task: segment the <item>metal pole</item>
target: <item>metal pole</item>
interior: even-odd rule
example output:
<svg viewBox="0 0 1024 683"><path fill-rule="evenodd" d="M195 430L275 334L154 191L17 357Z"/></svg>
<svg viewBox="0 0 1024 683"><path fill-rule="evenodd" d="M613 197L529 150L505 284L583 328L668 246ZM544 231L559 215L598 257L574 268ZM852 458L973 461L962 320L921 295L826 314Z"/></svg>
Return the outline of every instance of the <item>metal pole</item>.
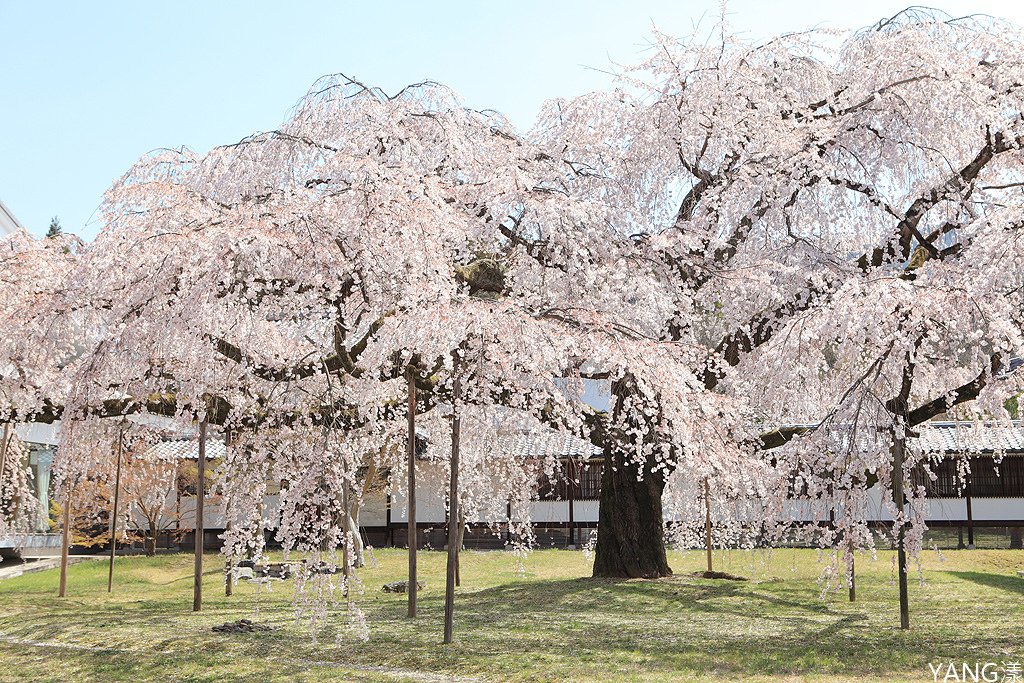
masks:
<svg viewBox="0 0 1024 683"><path fill-rule="evenodd" d="M119 427L118 438L116 448L117 456L113 506L110 541L110 552L108 574L108 593L112 592L112 579L113 575L116 550L116 532L119 509L120 481L121 476L123 445L123 427ZM156 539L153 540L155 545Z"/></svg>
<svg viewBox="0 0 1024 683"><path fill-rule="evenodd" d="M194 590L193 611L200 611L202 607L202 572L204 537L204 519L205 477L207 421L203 420L199 427L199 447L197 473L196 504L194 546L195 555L194 564Z"/></svg>
<svg viewBox="0 0 1024 683"><path fill-rule="evenodd" d="M408 617L415 618L417 605L417 545L416 522L416 484L415 471L416 447L415 428L416 406L416 388L413 367L408 367L406 373L408 395L407 438L408 474L408 492L407 496L408 508L407 533L408 547L408 580L407 584L408 606Z"/></svg>
<svg viewBox="0 0 1024 683"><path fill-rule="evenodd" d="M458 494L458 483L460 432L460 419L457 405L460 394L460 379L456 376L453 383L452 449L451 454L449 506L448 545L444 621L444 644L452 643L454 614L454 599L456 572L456 567L458 560L459 513Z"/></svg>

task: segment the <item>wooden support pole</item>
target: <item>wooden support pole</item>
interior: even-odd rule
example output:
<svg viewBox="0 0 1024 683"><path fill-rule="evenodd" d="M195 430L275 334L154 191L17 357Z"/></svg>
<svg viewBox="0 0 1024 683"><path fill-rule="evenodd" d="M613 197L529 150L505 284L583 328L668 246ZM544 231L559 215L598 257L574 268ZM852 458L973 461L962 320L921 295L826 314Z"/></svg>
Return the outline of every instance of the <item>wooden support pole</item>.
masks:
<svg viewBox="0 0 1024 683"><path fill-rule="evenodd" d="M416 480L415 476L416 452L415 420L416 414L416 387L413 367L407 367L406 374L408 394L407 436L408 476L408 492L407 496L408 510L407 528L408 550L408 580L407 585L408 607L408 618L415 618L417 605L417 545L416 522Z"/></svg>
<svg viewBox="0 0 1024 683"><path fill-rule="evenodd" d="M353 562L352 557L352 545L354 541L352 537L349 513L350 499L349 484L347 478L343 476L342 481L342 501L343 513L342 518L344 526L343 531L343 573L347 581L351 578Z"/></svg>
<svg viewBox="0 0 1024 683"><path fill-rule="evenodd" d="M66 488L63 508L62 541L59 586L59 597L65 597L66 591L68 560L71 541L71 509L72 503L71 496L72 490L70 484Z"/></svg>
<svg viewBox="0 0 1024 683"><path fill-rule="evenodd" d="M225 558L225 596L228 597L232 596L233 590L233 564L230 556ZM230 495L225 495L225 531L230 532L233 526L231 518L230 499ZM226 451L231 447L231 432L225 428L224 438Z"/></svg>
<svg viewBox="0 0 1024 683"><path fill-rule="evenodd" d="M114 497L111 523L110 548L108 575L108 593L112 592L112 582L116 550L116 536L119 511L120 485L122 463L123 447L123 427L119 427L118 436L116 444L116 469L114 489ZM156 540L154 537L154 551Z"/></svg>
<svg viewBox="0 0 1024 683"><path fill-rule="evenodd" d="M898 557L899 575L900 615L901 629L906 630L910 629L909 612L909 603L907 567L907 561L905 545L905 534L902 527L899 533Z"/></svg>
<svg viewBox="0 0 1024 683"><path fill-rule="evenodd" d="M7 455L10 439L10 422L4 422L2 442L0 442L0 503L2 503L2 497Z"/></svg>
<svg viewBox="0 0 1024 683"><path fill-rule="evenodd" d="M458 479L459 470L460 428L461 424L458 405L460 398L460 380L457 375L453 381L452 449L451 454L449 501L448 547L444 619L444 644L451 644L453 635L454 607L454 599L457 561L458 563L459 527Z"/></svg>
<svg viewBox="0 0 1024 683"><path fill-rule="evenodd" d="M457 550L455 570L455 583L456 587L461 587L461 551L463 547L463 541L466 522L463 510L460 505L459 512L459 523L457 539Z"/></svg>
<svg viewBox="0 0 1024 683"><path fill-rule="evenodd" d="M349 516L349 507L350 503L349 484L347 476L343 476L342 481L342 502L343 512L342 517L344 526L343 535L344 542L343 547L343 573L345 584L344 592L349 608L351 608L352 602L351 590L353 559L352 548L354 541Z"/></svg>
<svg viewBox="0 0 1024 683"><path fill-rule="evenodd" d="M392 505L393 503L390 491L386 492L385 514L387 533L387 543L388 547L395 547L394 532L394 528L392 522Z"/></svg>
<svg viewBox="0 0 1024 683"><path fill-rule="evenodd" d="M855 549L852 537L848 537L848 551L850 555L849 568L850 572L849 579L849 602L855 602L856 600L855 563Z"/></svg>
<svg viewBox="0 0 1024 683"><path fill-rule="evenodd" d="M894 503L904 519L900 520L900 525L897 535L897 555L901 629L910 629L909 614L908 571L905 544L905 502L903 476L906 440L906 428L902 423L894 433L893 445L891 450L892 456L892 482Z"/></svg>
<svg viewBox="0 0 1024 683"><path fill-rule="evenodd" d="M569 535L568 544L575 549L576 543L576 535L574 513L575 502L574 489L574 484L575 478L573 474L574 467L571 459L566 461L566 475L568 506L568 513Z"/></svg>
<svg viewBox="0 0 1024 683"><path fill-rule="evenodd" d="M204 524L205 476L206 454L207 422L205 418L199 425L199 433L195 519L194 549L195 553L194 564L194 586L193 611L200 611L202 607L202 577L203 551L205 531Z"/></svg>
<svg viewBox="0 0 1024 683"><path fill-rule="evenodd" d="M225 596L228 597L232 596L233 590L233 579L232 572L233 566L230 558L226 558L225 563ZM226 522L226 531L230 532L232 529L232 523L229 516Z"/></svg>
<svg viewBox="0 0 1024 683"><path fill-rule="evenodd" d="M705 521L706 559L708 573L713 571L712 548L711 523L710 501L709 482L706 476L704 482Z"/></svg>
<svg viewBox="0 0 1024 683"><path fill-rule="evenodd" d="M965 490L968 540L967 549L975 549L974 529L972 502L972 476L968 474Z"/></svg>
<svg viewBox="0 0 1024 683"><path fill-rule="evenodd" d="M507 503L506 507L506 511L507 521L505 535L505 544L508 545L510 544L512 539L511 524L511 503Z"/></svg>

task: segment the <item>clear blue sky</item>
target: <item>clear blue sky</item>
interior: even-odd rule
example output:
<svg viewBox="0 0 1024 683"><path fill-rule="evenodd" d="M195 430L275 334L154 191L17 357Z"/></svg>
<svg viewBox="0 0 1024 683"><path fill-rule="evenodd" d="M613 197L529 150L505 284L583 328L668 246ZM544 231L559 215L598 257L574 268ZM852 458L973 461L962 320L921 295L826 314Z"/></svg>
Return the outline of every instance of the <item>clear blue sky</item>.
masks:
<svg viewBox="0 0 1024 683"><path fill-rule="evenodd" d="M65 229L91 239L99 228L94 214L104 191L137 157L154 148L186 145L201 151L275 126L318 76L339 71L392 91L408 83L432 78L460 91L469 107L501 109L521 128L528 128L544 99L577 94L609 85L605 70L612 62L629 63L640 59L652 24L669 33L687 34L695 23L712 24L719 10L716 1L520 0L516 3L423 1L417 2L61 2L0 0L0 198L28 229L42 235L52 215L59 216ZM727 5L732 30L756 39L816 25L839 28L864 26L900 10L905 3L868 0L852 3L735 0ZM978 0L939 4L950 13L986 12L1024 23L1024 4Z"/></svg>

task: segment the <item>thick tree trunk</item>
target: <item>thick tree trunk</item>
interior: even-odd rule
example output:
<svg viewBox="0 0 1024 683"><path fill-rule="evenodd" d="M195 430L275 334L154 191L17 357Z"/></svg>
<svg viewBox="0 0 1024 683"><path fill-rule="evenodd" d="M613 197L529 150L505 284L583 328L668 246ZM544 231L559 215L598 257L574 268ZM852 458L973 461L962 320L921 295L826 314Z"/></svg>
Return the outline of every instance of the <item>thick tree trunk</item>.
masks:
<svg viewBox="0 0 1024 683"><path fill-rule="evenodd" d="M635 455L626 455L634 450L636 434L646 434L644 446L649 449L655 439L658 407L650 402L640 390L634 377L628 375L612 383L613 406L611 418L604 423L601 436L604 459L599 509L598 533L593 572L594 577L631 578L657 578L672 575L667 562L662 501L666 475L662 468L655 468L650 454L645 462L637 464Z"/></svg>
<svg viewBox="0 0 1024 683"><path fill-rule="evenodd" d="M672 571L667 562L662 502L664 479L648 470L640 480L637 465L606 445L600 498L598 534L593 571L594 577L633 578L657 578L671 575Z"/></svg>

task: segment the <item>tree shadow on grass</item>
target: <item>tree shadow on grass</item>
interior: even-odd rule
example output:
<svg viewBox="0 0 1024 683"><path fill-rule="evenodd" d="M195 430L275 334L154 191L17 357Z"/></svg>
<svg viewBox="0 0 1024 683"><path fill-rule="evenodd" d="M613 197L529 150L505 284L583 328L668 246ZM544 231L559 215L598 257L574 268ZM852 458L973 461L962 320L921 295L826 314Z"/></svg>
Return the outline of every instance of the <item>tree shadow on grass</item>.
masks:
<svg viewBox="0 0 1024 683"><path fill-rule="evenodd" d="M132 634L151 634L153 628L159 629L180 619L178 627L155 637L166 643L172 643L193 637L199 632L207 640L216 640L217 636L209 633L210 624L205 622L214 620L223 621L238 617L250 617L253 606L252 601L239 601L234 604L212 603L205 612L195 613L191 611L191 595L147 600L135 599L108 602L81 597L76 597L37 608L23 618L0 620L0 632L7 636L32 640L75 643L80 635L117 634L113 636L119 643L111 646L117 649L132 639ZM264 610L274 615L276 622L290 623L291 619L286 606L275 606Z"/></svg>
<svg viewBox="0 0 1024 683"><path fill-rule="evenodd" d="M603 609L618 607L641 615L648 610L662 611L667 607L686 612L749 617L753 614L762 614L768 620L781 617L783 612L793 612L785 615L787 621L794 616L811 615L816 619L833 613L828 603L814 599L802 600L787 598L764 590L757 584L740 584L728 581L694 580L680 577L655 580L622 580L589 578L505 584L467 595L480 608L514 612L537 611L547 614L599 612ZM760 602L764 610L753 606Z"/></svg>
<svg viewBox="0 0 1024 683"><path fill-rule="evenodd" d="M146 583L152 583L153 585L168 586L181 582L194 582L194 574L190 572L184 573L180 576L166 581L156 581L149 579L144 579L139 582ZM221 576L225 575L223 567L214 567L206 569L202 572L202 577L212 576L216 575Z"/></svg>
<svg viewBox="0 0 1024 683"><path fill-rule="evenodd" d="M1014 592L1024 594L1024 578L1005 575L981 572L967 571L947 571L946 573L952 576L988 587L998 589L1009 592Z"/></svg>
<svg viewBox="0 0 1024 683"><path fill-rule="evenodd" d="M569 652L599 669L629 660L646 671L706 673L710 670L748 675L753 673L784 674L831 671L841 662L842 673L877 670L878 659L857 635L866 615L835 612L808 589L807 600L774 594L756 584L686 580L678 578L649 581L641 580L575 579L512 583L460 594L456 602L456 630L471 635L472 649L463 654L482 660L503 655L514 638L538 660L556 662ZM426 619L441 609L441 594L425 595L420 605ZM383 619L404 619L405 601L386 606Z"/></svg>
<svg viewBox="0 0 1024 683"><path fill-rule="evenodd" d="M982 637L972 639L961 632L890 632L869 624L870 603L855 606L825 603L813 582L772 583L717 581L680 576L658 580L565 579L555 580L517 580L478 590L466 583L456 598L456 646L438 649L444 592L437 585L421 593L419 620L406 619L406 595L368 594L359 601L371 624L371 643L362 644L349 636L342 621L337 622L343 643L320 648L292 624L294 619L289 601L277 599L261 610L261 619L279 623L282 629L253 638L234 638L208 632L213 619L223 621L251 609L252 599L213 604L211 615L189 616L190 592L158 599L104 604L82 600L27 618L24 629L11 628L22 638L76 638L79 631L113 628L121 643L127 631L140 634L152 648L174 650L176 659L211 658L218 665L236 655L259 661L269 652L287 651L294 657L346 663L484 674L489 678L518 680L578 675L612 679L619 675L705 675L716 678L752 675L882 675L924 668L929 651L954 644L976 649L990 644ZM955 577L1019 593L1021 583L1010 577L973 572L948 572ZM68 616L72 611L76 628L67 634Z"/></svg>

